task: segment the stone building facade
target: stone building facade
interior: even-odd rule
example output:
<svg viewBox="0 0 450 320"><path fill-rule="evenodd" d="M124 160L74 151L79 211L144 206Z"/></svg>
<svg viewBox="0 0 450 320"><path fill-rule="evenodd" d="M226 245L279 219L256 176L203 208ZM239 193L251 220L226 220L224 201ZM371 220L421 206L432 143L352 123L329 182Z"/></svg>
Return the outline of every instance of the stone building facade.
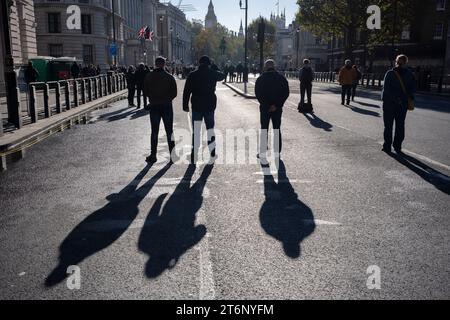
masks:
<svg viewBox="0 0 450 320"><path fill-rule="evenodd" d="M75 57L83 64L89 64L100 65L102 70L108 69L114 61L109 49L114 42L113 19L115 23L115 39L117 47L116 65L123 65L135 64L147 60L152 61L158 51L150 41L143 43L138 40L138 31L147 24L151 30L156 30L156 13L158 1L153 0L35 0L35 6L37 25L38 54L44 56L64 56ZM76 4L81 10L81 29L70 30L66 22L70 16L67 12L68 6Z"/></svg>
<svg viewBox="0 0 450 320"><path fill-rule="evenodd" d="M34 57L37 55L36 32L36 25L34 7L34 0L20 0L22 1L13 0L9 8L10 26L10 32L12 51L14 62L16 69L20 66L27 64L29 59ZM0 95L4 95L5 88L4 79L4 67L3 63L4 59L4 48L1 48L0 53L0 79Z"/></svg>

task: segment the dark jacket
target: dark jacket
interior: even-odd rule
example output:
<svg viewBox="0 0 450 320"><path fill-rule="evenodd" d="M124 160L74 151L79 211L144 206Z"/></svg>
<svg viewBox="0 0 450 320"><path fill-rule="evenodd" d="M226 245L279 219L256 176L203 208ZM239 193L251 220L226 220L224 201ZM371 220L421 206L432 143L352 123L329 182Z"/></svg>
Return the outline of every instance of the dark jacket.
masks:
<svg viewBox="0 0 450 320"><path fill-rule="evenodd" d="M189 110L189 101L191 98L192 110L196 112L210 112L216 110L217 98L215 93L217 82L223 81L226 77L223 73L216 71L205 65L201 65L197 70L189 74L185 85L183 97L183 110Z"/></svg>
<svg viewBox="0 0 450 320"><path fill-rule="evenodd" d="M79 64L74 63L73 65L72 63L71 70L71 74L73 78L78 78L80 74L81 71L79 66L77 65Z"/></svg>
<svg viewBox="0 0 450 320"><path fill-rule="evenodd" d="M282 108L284 104L288 98L290 93L289 88L289 84L285 77L278 72L274 70L270 70L265 72L257 79L255 87L255 93L258 100L262 108L268 108L274 104L277 108Z"/></svg>
<svg viewBox="0 0 450 320"><path fill-rule="evenodd" d="M414 76L411 71L405 68L395 68L390 70L386 73L384 81L384 85L382 93L382 98L383 102L390 104L400 104L407 107L408 102L408 98L414 99L414 95L416 90L416 81ZM399 80L395 74L396 70L400 75L403 80L405 87L406 87L407 95L405 95Z"/></svg>
<svg viewBox="0 0 450 320"><path fill-rule="evenodd" d="M163 69L158 68L151 72L146 75L144 85L144 91L145 95L149 98L150 104L152 106L172 103L173 99L177 96L177 85L175 80L173 76L168 73Z"/></svg>
<svg viewBox="0 0 450 320"><path fill-rule="evenodd" d="M133 72L126 71L128 72L125 75L126 80L128 89L132 89L135 88L136 84L136 79L134 70Z"/></svg>
<svg viewBox="0 0 450 320"><path fill-rule="evenodd" d="M25 72L24 76L27 83L32 83L36 82L38 77L39 77L39 74L36 69L32 66L27 66L26 70L25 68Z"/></svg>
<svg viewBox="0 0 450 320"><path fill-rule="evenodd" d="M314 72L311 67L305 67L305 66L301 68L299 74L299 79L302 84L310 84L313 82L314 78Z"/></svg>
<svg viewBox="0 0 450 320"><path fill-rule="evenodd" d="M136 86L139 88L143 88L144 86L144 82L146 77L149 72L144 68L139 67L135 73L135 78Z"/></svg>

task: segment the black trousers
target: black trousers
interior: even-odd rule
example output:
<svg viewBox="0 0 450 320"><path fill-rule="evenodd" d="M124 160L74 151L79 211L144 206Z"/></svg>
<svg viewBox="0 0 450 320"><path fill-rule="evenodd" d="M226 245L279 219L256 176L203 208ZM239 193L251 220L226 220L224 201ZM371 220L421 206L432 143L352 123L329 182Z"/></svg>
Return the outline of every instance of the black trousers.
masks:
<svg viewBox="0 0 450 320"><path fill-rule="evenodd" d="M133 86L129 87L128 88L128 101L129 105L134 105L134 101L136 90L137 89Z"/></svg>
<svg viewBox="0 0 450 320"><path fill-rule="evenodd" d="M165 128L170 154L176 145L172 140L173 130L173 122L174 116L172 103L169 104L155 105L151 106L150 110L151 130L152 130L151 137L151 155L156 156L157 152L160 124L162 118L162 120Z"/></svg>
<svg viewBox="0 0 450 320"><path fill-rule="evenodd" d="M302 106L305 102L305 92L306 94L308 99L308 103L311 104L312 104L311 95L312 97L312 83L301 83L300 85L301 101L300 101Z"/></svg>
<svg viewBox="0 0 450 320"><path fill-rule="evenodd" d="M268 112L266 107L260 106L260 122L261 126L260 145L260 154L266 153L268 149L268 133L270 122L272 122L272 126L274 131L274 149L275 147L274 153L281 153L282 149L282 141L281 128L282 112L283 112L282 108L277 108L276 112L270 113ZM275 145L278 143L278 146Z"/></svg>
<svg viewBox="0 0 450 320"><path fill-rule="evenodd" d="M343 103L347 102L347 104L350 103L351 97L352 85L342 85L342 91L341 95L342 99L342 103Z"/></svg>
<svg viewBox="0 0 450 320"><path fill-rule="evenodd" d="M145 96L144 89L143 87L139 87L138 85L137 90L137 107L140 108L141 104L141 94L143 97L143 106L145 107L147 104L147 97Z"/></svg>
<svg viewBox="0 0 450 320"><path fill-rule="evenodd" d="M385 129L384 130L384 146L385 150L391 150L392 145L395 150L401 150L402 146L405 136L405 122L408 109L406 105L391 103L383 102L383 117ZM393 140L393 134L394 122L395 124L395 134Z"/></svg>

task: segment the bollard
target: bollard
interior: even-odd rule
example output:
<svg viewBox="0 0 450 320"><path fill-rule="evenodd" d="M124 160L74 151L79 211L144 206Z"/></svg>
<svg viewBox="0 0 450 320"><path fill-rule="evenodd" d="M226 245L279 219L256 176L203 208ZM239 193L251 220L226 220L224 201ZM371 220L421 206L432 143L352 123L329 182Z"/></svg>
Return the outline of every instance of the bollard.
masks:
<svg viewBox="0 0 450 320"><path fill-rule="evenodd" d="M56 108L56 113L58 113L58 114L62 112L61 103L60 83L58 81L56 84L55 90Z"/></svg>
<svg viewBox="0 0 450 320"><path fill-rule="evenodd" d="M107 88L107 76L102 76L103 92L103 96L107 96L108 95Z"/></svg>
<svg viewBox="0 0 450 320"><path fill-rule="evenodd" d="M0 172L8 170L7 169L7 167L6 156L2 155L0 155Z"/></svg>
<svg viewBox="0 0 450 320"><path fill-rule="evenodd" d="M76 80L74 80L73 90L74 92L74 106L77 107L79 106L79 102L78 89L78 81Z"/></svg>
<svg viewBox="0 0 450 320"><path fill-rule="evenodd" d="M108 95L112 93L112 82L111 77L113 76L109 75L107 77L107 94L105 95Z"/></svg>
<svg viewBox="0 0 450 320"><path fill-rule="evenodd" d="M65 81L65 87L64 85L65 91L65 108L66 110L70 110L71 109L70 92L70 86L69 81Z"/></svg>
<svg viewBox="0 0 450 320"><path fill-rule="evenodd" d="M90 103L92 100L92 80L93 79L89 78L87 80L87 99Z"/></svg>
<svg viewBox="0 0 450 320"><path fill-rule="evenodd" d="M93 79L93 98L94 100L98 99L98 85L97 87L98 82L98 78L96 77L94 78Z"/></svg>
<svg viewBox="0 0 450 320"><path fill-rule="evenodd" d="M36 123L38 120L37 112L36 107L36 92L35 85L29 85L29 111L32 123Z"/></svg>
<svg viewBox="0 0 450 320"><path fill-rule="evenodd" d="M47 118L51 117L51 112L49 104L49 86L46 82L44 85L44 92L43 90L44 98L44 114L45 118Z"/></svg>
<svg viewBox="0 0 450 320"><path fill-rule="evenodd" d="M119 77L117 74L115 77L116 92L120 91L119 90Z"/></svg>
<svg viewBox="0 0 450 320"><path fill-rule="evenodd" d="M3 123L2 114L0 111L0 137L3 136L4 132Z"/></svg>
<svg viewBox="0 0 450 320"><path fill-rule="evenodd" d="M101 76L100 75L98 80L99 90L99 97L103 97L103 77Z"/></svg>
<svg viewBox="0 0 450 320"><path fill-rule="evenodd" d="M84 79L81 79L81 104L86 104L86 83Z"/></svg>
<svg viewBox="0 0 450 320"><path fill-rule="evenodd" d="M16 122L16 128L18 129L22 128L23 124L22 115L22 108L21 95L20 90L18 87L16 88L18 100L18 114L19 116Z"/></svg>

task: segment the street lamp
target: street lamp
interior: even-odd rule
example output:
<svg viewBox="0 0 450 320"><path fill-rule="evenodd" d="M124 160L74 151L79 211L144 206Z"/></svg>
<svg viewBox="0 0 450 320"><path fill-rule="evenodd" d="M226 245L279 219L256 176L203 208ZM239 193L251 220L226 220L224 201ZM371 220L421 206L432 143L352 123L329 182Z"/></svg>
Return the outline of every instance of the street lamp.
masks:
<svg viewBox="0 0 450 320"><path fill-rule="evenodd" d="M162 56L164 55L164 51L163 34L163 25L164 17L165 16L161 15L159 20L160 20L161 39L160 44L160 55Z"/></svg>
<svg viewBox="0 0 450 320"><path fill-rule="evenodd" d="M398 10L398 0L395 0L394 9L393 30L392 28L392 45L391 50L392 54L391 65L392 67L394 65L395 55L395 43L396 29Z"/></svg>
<svg viewBox="0 0 450 320"><path fill-rule="evenodd" d="M296 30L296 66L298 70L299 67L299 42L300 32L300 28L299 26Z"/></svg>
<svg viewBox="0 0 450 320"><path fill-rule="evenodd" d="M244 93L247 94L248 76L248 0L245 0L245 7L243 7L243 5L242 0L239 1L240 8L241 10L245 10L245 48L244 67L245 71L244 72Z"/></svg>

